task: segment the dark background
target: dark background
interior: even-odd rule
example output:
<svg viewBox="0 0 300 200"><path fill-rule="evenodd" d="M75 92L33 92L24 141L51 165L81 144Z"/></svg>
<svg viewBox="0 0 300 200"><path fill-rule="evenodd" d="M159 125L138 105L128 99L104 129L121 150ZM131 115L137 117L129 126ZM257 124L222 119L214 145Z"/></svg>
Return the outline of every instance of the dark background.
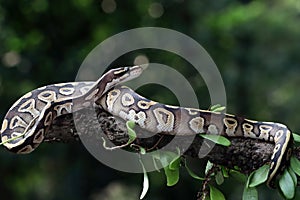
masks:
<svg viewBox="0 0 300 200"><path fill-rule="evenodd" d="M23 94L40 86L52 83L74 81L81 63L93 48L108 37L129 29L147 26L157 26L176 30L193 38L205 48L217 65L221 73L226 87L228 112L254 119L260 120L281 122L288 125L295 132L300 131L300 95L299 91L300 57L300 2L296 0L250 1L246 0L234 1L225 0L213 1L206 0L198 1L194 0L188 1L180 0L166 1L121 1L107 0L101 1L83 0L53 1L41 0L28 0L10 1L0 0L0 119L2 120L10 106ZM15 155L1 147L0 154L0 199L39 199L43 200L62 199L107 199L137 199L142 189L142 175L121 173L105 166L92 157L81 144L60 144L43 144L35 151L28 155ZM163 63L180 70L190 80L199 80L192 83L202 101L199 106L204 109L210 107L205 84L193 74L189 70L188 63L174 55L162 51L140 50L126 55L115 61L115 65L132 65L136 56L143 55L147 56L150 62ZM194 199L201 184L190 177L182 170L180 182L174 187L167 188L163 172L150 173L150 190L145 199ZM229 199L241 199L243 186L233 180L227 180L221 189ZM151 87L146 87L143 95L160 101L174 104L174 100L158 90L153 94ZM277 191L259 187L260 199L280 199Z"/></svg>

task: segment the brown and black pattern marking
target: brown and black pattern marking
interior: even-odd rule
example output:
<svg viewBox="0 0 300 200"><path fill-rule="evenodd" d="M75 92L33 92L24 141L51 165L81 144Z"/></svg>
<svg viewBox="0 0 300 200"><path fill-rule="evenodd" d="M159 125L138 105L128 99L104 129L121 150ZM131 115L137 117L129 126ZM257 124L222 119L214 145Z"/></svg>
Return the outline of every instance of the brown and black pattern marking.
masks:
<svg viewBox="0 0 300 200"><path fill-rule="evenodd" d="M101 77L98 81L94 82L62 83L42 87L26 94L17 101L10 109L4 118L1 130L1 136L2 142L8 141L3 145L11 151L18 153L29 153L35 149L43 140L44 136L52 122L57 116L73 112L91 105L95 102L112 114L127 120L132 120L142 128L154 133L161 133L173 135L190 135L202 133L219 135L223 135L227 137L240 137L258 139L275 143L275 147L271 160L271 164L268 182L269 184L288 162L292 151L291 147L293 142L291 131L284 125L278 123L268 122L260 122L246 119L231 115L190 108L186 108L168 105L163 104L149 100L139 95L127 87L116 87L110 91L115 85L132 79L140 75L143 70L142 67L136 66L131 68L126 67L112 70Z"/></svg>
<svg viewBox="0 0 300 200"><path fill-rule="evenodd" d="M4 118L1 130L1 140L6 148L11 151L17 153L29 153L35 149L43 140L44 136L47 132L53 121L56 117L65 114L71 113L89 106L102 96L107 91L117 84L130 80L140 75L143 69L142 67L138 66L113 69L104 74L100 79L95 82L86 82L60 83L42 87L27 93L16 102L9 110Z"/></svg>
<svg viewBox="0 0 300 200"><path fill-rule="evenodd" d="M245 119L244 118L232 115L191 108L186 108L161 104L147 99L137 94L129 88L122 86L117 86L106 94L97 103L114 115L122 118L125 120L131 120L148 131L155 133L161 133L173 135L190 135L202 133L218 135L222 135L226 137L240 137L258 139L275 143L275 148L271 160L270 172L268 181L269 185L275 177L277 172L284 166L286 165L291 153L292 137L290 130L286 126L279 123L269 122L262 122Z"/></svg>

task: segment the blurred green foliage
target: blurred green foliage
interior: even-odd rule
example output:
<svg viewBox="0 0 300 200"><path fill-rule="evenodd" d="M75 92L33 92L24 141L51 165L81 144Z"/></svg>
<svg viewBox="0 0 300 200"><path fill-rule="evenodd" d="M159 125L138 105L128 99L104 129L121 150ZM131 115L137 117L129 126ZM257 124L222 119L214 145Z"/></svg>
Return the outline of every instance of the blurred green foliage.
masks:
<svg viewBox="0 0 300 200"><path fill-rule="evenodd" d="M170 0L119 1L111 0L70 0L66 1L28 0L10 1L0 0L0 120L9 108L22 94L43 85L59 82L73 81L82 61L95 46L110 36L129 29L146 26L156 26L174 29L190 36L199 42L209 53L219 68L227 90L228 112L259 120L283 122L296 132L300 130L300 94L299 90L300 80L299 76L300 72L300 4L298 0L275 1L249 0L232 1L226 0L212 1L206 0L198 1ZM0 166L1 176L0 187L1 199L39 199L43 200L62 199L137 199L142 186L142 175L121 173L107 167L97 161L79 144L43 144L36 151L29 155L15 155L2 148L0 152ZM188 77L193 86L197 90L201 108L209 108L209 97L203 80L191 72L185 60L161 51L142 50L126 55L115 61L114 65L125 65L132 64L136 55L145 54L151 62L163 63L177 69ZM183 175L176 186L167 189L163 173L150 173L150 190L145 199L194 199L201 184ZM229 200L241 197L243 186L232 180L227 180L222 189ZM171 103L170 97L160 90L155 92L149 86L143 95L165 102ZM259 191L260 199L280 199L279 194L262 186Z"/></svg>

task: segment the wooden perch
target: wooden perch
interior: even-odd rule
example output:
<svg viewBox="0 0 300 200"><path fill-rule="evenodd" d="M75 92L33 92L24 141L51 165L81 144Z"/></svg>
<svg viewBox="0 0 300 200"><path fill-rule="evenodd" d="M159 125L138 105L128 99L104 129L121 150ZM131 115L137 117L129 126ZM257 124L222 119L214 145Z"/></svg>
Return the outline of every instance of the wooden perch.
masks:
<svg viewBox="0 0 300 200"><path fill-rule="evenodd" d="M200 148L205 151L210 146L214 146L206 158L213 162L230 168L239 167L242 173L249 173L269 161L273 151L274 145L270 143L259 140L242 138L229 138L232 144L228 147L218 145L214 145L211 141L205 140L199 136L194 137L186 136L182 136L177 140L179 148L183 146L189 146L189 149L179 149L187 156L198 158ZM127 144L128 138L127 129L124 121L117 119L106 111L97 108L96 110L88 109L83 110L72 115L70 114L59 116L54 122L46 136L45 142L51 142L55 141L60 142L71 142L80 140L79 134L91 135L96 134L96 138L102 144L102 140L100 136L97 136L97 133L103 132L107 136L106 139L117 145ZM136 139L133 143L146 149L147 150L160 148L171 142L174 136L161 134L157 134L151 137L139 139ZM190 146L190 139L194 139ZM295 152L300 152L297 148ZM295 155L299 158L299 153ZM75 127L74 118L76 122L76 126ZM186 143L189 145L184 145Z"/></svg>

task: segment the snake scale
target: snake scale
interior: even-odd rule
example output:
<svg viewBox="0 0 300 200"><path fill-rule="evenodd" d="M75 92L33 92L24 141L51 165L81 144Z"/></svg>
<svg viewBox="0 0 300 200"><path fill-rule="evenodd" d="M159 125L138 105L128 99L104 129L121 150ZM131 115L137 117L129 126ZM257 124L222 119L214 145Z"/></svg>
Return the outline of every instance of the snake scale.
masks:
<svg viewBox="0 0 300 200"><path fill-rule="evenodd" d="M139 66L128 67L113 69L104 74L100 79L95 82L81 82L63 83L45 86L32 91L26 94L15 103L11 107L4 118L1 130L1 138L4 146L9 150L16 153L30 153L42 142L53 120L58 116L74 112L92 105L95 103L113 115L121 118L125 120L132 120L142 128L153 133L161 133L171 135L191 135L201 133L220 135L227 137L238 137L258 139L274 143L275 147L271 159L270 170L268 179L268 183L273 183L274 179L280 172L287 165L292 152L292 146L293 140L291 132L285 125L279 123L254 121L233 115L225 114L204 110L173 106L162 104L145 98L139 95L129 88L124 86L116 86L119 84L135 78L141 74L144 68Z"/></svg>

